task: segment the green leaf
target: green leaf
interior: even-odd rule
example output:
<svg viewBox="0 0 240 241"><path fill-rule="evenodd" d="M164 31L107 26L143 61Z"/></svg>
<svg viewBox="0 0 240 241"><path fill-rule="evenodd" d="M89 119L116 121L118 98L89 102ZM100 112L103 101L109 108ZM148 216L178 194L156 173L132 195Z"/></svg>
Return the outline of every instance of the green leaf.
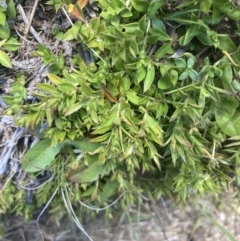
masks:
<svg viewBox="0 0 240 241"><path fill-rule="evenodd" d="M232 85L234 89L235 90L239 92L240 92L240 85L239 81L235 80L233 80L232 83Z"/></svg>
<svg viewBox="0 0 240 241"><path fill-rule="evenodd" d="M138 23L139 27L139 28L142 32L146 32L146 27L147 29L146 22L146 15L144 15L140 20Z"/></svg>
<svg viewBox="0 0 240 241"><path fill-rule="evenodd" d="M91 159L95 162L93 162L88 166L84 166L80 165L80 167L75 170L72 169L68 174L68 179L73 182L78 183L87 183L95 181L99 179L100 175L102 175L104 172L104 168L98 164L98 155L93 155L95 156L91 156Z"/></svg>
<svg viewBox="0 0 240 241"><path fill-rule="evenodd" d="M59 93L56 87L49 84L40 83L35 85L37 85L37 87L46 92L48 92L52 94L54 94Z"/></svg>
<svg viewBox="0 0 240 241"><path fill-rule="evenodd" d="M87 85L83 83L81 85L81 89L84 94L88 96L92 96L93 92L92 94L92 89Z"/></svg>
<svg viewBox="0 0 240 241"><path fill-rule="evenodd" d="M187 61L187 66L188 68L192 68L194 66L195 62L195 60L193 56L191 56Z"/></svg>
<svg viewBox="0 0 240 241"><path fill-rule="evenodd" d="M231 39L227 36L219 36L218 38L219 44L218 48L222 50L224 50L230 53L231 52L233 52L237 50L237 47L236 46Z"/></svg>
<svg viewBox="0 0 240 241"><path fill-rule="evenodd" d="M172 69L170 71L170 77L172 85L175 86L177 82L178 78L178 72L176 70Z"/></svg>
<svg viewBox="0 0 240 241"><path fill-rule="evenodd" d="M162 58L167 54L173 54L174 52L174 51L172 47L172 43L171 41L166 43L159 49L158 49L154 55L154 56L156 59L160 59Z"/></svg>
<svg viewBox="0 0 240 241"><path fill-rule="evenodd" d="M7 10L7 14L11 19L15 20L16 18L16 12L15 5L13 1L14 0L7 0L7 6L8 4Z"/></svg>
<svg viewBox="0 0 240 241"><path fill-rule="evenodd" d="M207 33L200 33L200 34L196 36L199 41L205 45L212 46L213 44L212 40L210 38Z"/></svg>
<svg viewBox="0 0 240 241"><path fill-rule="evenodd" d="M41 141L34 146L30 149L28 151L23 157L22 166L23 170L27 172L35 172L43 170L49 166L52 162L57 154L59 153L61 148L60 145L52 146L51 145L51 141L50 139L46 139Z"/></svg>
<svg viewBox="0 0 240 241"><path fill-rule="evenodd" d="M100 18L98 17L91 19L90 23L93 31L97 32L99 28L100 22Z"/></svg>
<svg viewBox="0 0 240 241"><path fill-rule="evenodd" d="M181 58L176 58L178 59L175 59L176 66L179 67L186 68L187 66L187 64L185 60Z"/></svg>
<svg viewBox="0 0 240 241"><path fill-rule="evenodd" d="M47 75L50 81L56 85L63 84L65 81L59 77L53 74L48 73Z"/></svg>
<svg viewBox="0 0 240 241"><path fill-rule="evenodd" d="M1 25L4 26L6 22L6 13L5 12L0 10L0 27ZM1 36L1 38L2 38L2 37Z"/></svg>
<svg viewBox="0 0 240 241"><path fill-rule="evenodd" d="M0 51L0 64L8 68L12 68L12 65L10 59L6 53L1 50Z"/></svg>
<svg viewBox="0 0 240 241"><path fill-rule="evenodd" d="M220 101L221 101L220 105L224 112L227 112L231 114L232 113L238 108L239 104L239 102L235 97L231 96L222 96Z"/></svg>
<svg viewBox="0 0 240 241"><path fill-rule="evenodd" d="M155 35L148 36L147 39L147 43L150 44L155 44L158 40L159 42L159 34L155 34Z"/></svg>
<svg viewBox="0 0 240 241"><path fill-rule="evenodd" d="M146 77L144 81L144 87L143 92L145 93L151 86L153 82L155 75L155 69L153 65L149 65L147 71Z"/></svg>
<svg viewBox="0 0 240 241"><path fill-rule="evenodd" d="M238 8L231 9L227 9L225 10L225 14L231 19L235 21L239 21L240 19L240 6L236 7Z"/></svg>
<svg viewBox="0 0 240 241"><path fill-rule="evenodd" d="M164 31L157 29L152 28L151 30L150 28L149 34L150 32L150 36L158 36L158 40L161 41L172 41L172 38Z"/></svg>
<svg viewBox="0 0 240 241"><path fill-rule="evenodd" d="M17 38L10 37L12 38L8 39L9 40L5 42L3 46L5 46L3 47L9 51L14 51L18 50L21 46L21 43L17 43L19 42L15 39Z"/></svg>
<svg viewBox="0 0 240 241"><path fill-rule="evenodd" d="M80 150L82 150L84 152L93 152L101 146L99 143L91 142L91 139L90 138L80 137L82 138L78 138L71 142L69 143L71 144Z"/></svg>
<svg viewBox="0 0 240 241"><path fill-rule="evenodd" d="M91 134L95 135L96 134L104 134L111 129L112 129L112 128L114 124L114 122L117 116L118 109L115 107L119 106L116 104L114 109L113 109L111 114L103 121L101 125L96 128Z"/></svg>
<svg viewBox="0 0 240 241"><path fill-rule="evenodd" d="M148 114L146 112L146 124L148 125L149 129L150 129L154 132L151 133L155 135L153 136L156 136L156 139L154 139L155 142L161 144L159 145L163 145L163 130L161 128L159 123Z"/></svg>
<svg viewBox="0 0 240 241"><path fill-rule="evenodd" d="M209 11L212 3L212 0L201 0L200 5L200 10L206 14L208 14Z"/></svg>
<svg viewBox="0 0 240 241"><path fill-rule="evenodd" d="M136 75L136 77L139 84L146 76L147 71L145 70L144 66L141 66L138 70L137 68Z"/></svg>
<svg viewBox="0 0 240 241"><path fill-rule="evenodd" d="M132 5L134 8L135 9L139 12L147 12L149 4L147 1L141 0L130 0Z"/></svg>
<svg viewBox="0 0 240 241"><path fill-rule="evenodd" d="M6 21L4 25L1 25L0 23L0 39L8 39L10 36L10 28L7 22Z"/></svg>
<svg viewBox="0 0 240 241"><path fill-rule="evenodd" d="M197 71L193 69L189 69L188 72L190 78L194 81L198 81L200 77L199 76L198 72Z"/></svg>
<svg viewBox="0 0 240 241"><path fill-rule="evenodd" d="M216 24L218 21L219 17L221 13L220 11L217 7L213 6L212 17L212 24Z"/></svg>
<svg viewBox="0 0 240 241"><path fill-rule="evenodd" d="M109 140L109 139L111 135L110 131L109 133L107 133L103 135L96 137L92 139L91 138L91 142L98 142L99 143L104 141Z"/></svg>
<svg viewBox="0 0 240 241"><path fill-rule="evenodd" d="M179 77L179 80L185 80L188 76L188 71L184 71Z"/></svg>
<svg viewBox="0 0 240 241"><path fill-rule="evenodd" d="M117 190L119 186L119 182L116 180L112 180L114 181L109 181L104 185L103 190L101 196L101 203L104 203L108 201L110 197L116 194L117 192Z"/></svg>
<svg viewBox="0 0 240 241"><path fill-rule="evenodd" d="M166 28L163 22L163 21L158 18L154 18L152 21L152 27L155 29L161 30L161 31L166 33Z"/></svg>
<svg viewBox="0 0 240 241"><path fill-rule="evenodd" d="M158 82L158 88L162 90L164 90L169 89L172 85L170 78L171 77L167 74L161 78Z"/></svg>
<svg viewBox="0 0 240 241"><path fill-rule="evenodd" d="M177 21L175 22L186 24L199 25L205 28L206 29L208 29L208 26L193 13L195 12L199 12L199 9L186 9L188 10L177 11L173 13L167 15L164 19L168 20Z"/></svg>
<svg viewBox="0 0 240 241"><path fill-rule="evenodd" d="M63 40L63 36L64 36L63 32L59 31L61 32L58 32L55 36L58 41L62 41Z"/></svg>
<svg viewBox="0 0 240 241"><path fill-rule="evenodd" d="M121 13L120 13L123 18L127 18L132 16L133 15L130 9L126 8L122 9Z"/></svg>
<svg viewBox="0 0 240 241"><path fill-rule="evenodd" d="M59 90L65 93L69 93L76 92L76 86L73 84L69 82L66 82L59 84L58 87Z"/></svg>
<svg viewBox="0 0 240 241"><path fill-rule="evenodd" d="M151 2L148 9L148 15L150 18L154 18L158 10L167 4L167 0L153 0L155 1L151 1Z"/></svg>
<svg viewBox="0 0 240 241"><path fill-rule="evenodd" d="M233 97L229 96L224 98L223 98L221 102L221 110L218 110L215 115L217 124L222 131L227 135L230 136L235 136L240 135L240 112L238 108L239 104L239 102Z"/></svg>
<svg viewBox="0 0 240 241"><path fill-rule="evenodd" d="M127 91L126 95L128 100L133 103L133 104L138 105L140 104L141 98L137 96L137 93L132 90L128 90L130 91Z"/></svg>
<svg viewBox="0 0 240 241"><path fill-rule="evenodd" d="M193 38L199 34L202 33L203 29L202 31L202 26L198 25L193 25L189 27L186 32L185 35L182 36L179 41L180 45L184 46L188 45Z"/></svg>
<svg viewBox="0 0 240 241"><path fill-rule="evenodd" d="M79 102L78 102L76 103L69 108L65 113L64 115L65 117L72 114L76 112L86 104Z"/></svg>
<svg viewBox="0 0 240 241"><path fill-rule="evenodd" d="M73 27L68 30L64 35L63 37L63 41L68 41L70 40L77 39L79 35L79 31L81 27L81 23L80 22L76 22L73 26Z"/></svg>
<svg viewBox="0 0 240 241"><path fill-rule="evenodd" d="M231 91L232 90L231 83L233 78L233 74L231 65L228 63L223 63L223 64L222 68L221 66L222 74L220 78L222 81L222 82L224 89Z"/></svg>

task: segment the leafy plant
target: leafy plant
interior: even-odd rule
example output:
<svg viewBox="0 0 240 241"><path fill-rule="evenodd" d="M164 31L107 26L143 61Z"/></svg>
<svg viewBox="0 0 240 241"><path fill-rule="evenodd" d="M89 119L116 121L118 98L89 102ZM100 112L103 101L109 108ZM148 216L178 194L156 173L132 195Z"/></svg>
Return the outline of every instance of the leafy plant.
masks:
<svg viewBox="0 0 240 241"><path fill-rule="evenodd" d="M179 201L185 201L193 191L200 195L207 193L220 193L222 189L227 187L233 176L239 177L239 126L238 122L239 112L239 96L238 75L240 68L239 50L237 40L227 33L218 33L215 26L227 15L235 14L233 20L237 19L237 8L227 0L221 0L221 6L215 1L185 1L173 8L167 8L168 1L116 0L112 1L100 0L94 1L100 9L100 15L88 22L84 19L75 22L71 28L64 34L62 40L83 43L94 56L94 60L87 64L78 54L72 58L72 70L68 70L63 55L55 55L46 47L40 44L35 54L42 57L45 64L49 65L48 82L37 84L37 91L33 92L39 102L22 104L26 89L19 94L19 89L12 88L11 96L5 97L11 107L4 113L15 114L16 124L30 129L47 122L48 126L44 132L44 138L23 157L22 167L28 172L33 172L48 168L57 178L59 182L52 182L38 190L38 205L46 202L49 198L49 191L67 185L71 203L77 205L79 198L87 203L107 204L115 193L125 193L121 203L123 207L134 202L137 192L146 192L150 198L156 199L163 195L176 195ZM80 17L84 10L80 1L80 7L74 6ZM57 10L62 6L59 2L49 1ZM24 88L24 83L16 82L19 87ZM70 1L61 1L69 7ZM182 54L178 55L179 48Z"/></svg>
<svg viewBox="0 0 240 241"><path fill-rule="evenodd" d="M19 49L20 45L17 41L17 39L13 37L10 36L10 29L9 25L7 21L7 16L11 19L15 19L16 17L16 12L13 0L7 0L6 2L2 1L1 0L0 7L0 64L6 67L11 68L12 66L11 62L8 56L4 50L11 51L15 51Z"/></svg>

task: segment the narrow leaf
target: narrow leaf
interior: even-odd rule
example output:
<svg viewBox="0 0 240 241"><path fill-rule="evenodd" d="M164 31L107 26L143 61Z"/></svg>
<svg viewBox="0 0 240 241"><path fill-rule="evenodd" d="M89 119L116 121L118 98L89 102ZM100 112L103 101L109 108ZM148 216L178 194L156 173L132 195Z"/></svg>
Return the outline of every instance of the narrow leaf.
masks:
<svg viewBox="0 0 240 241"><path fill-rule="evenodd" d="M84 104L85 103L76 102L78 103L76 103L68 109L68 112L67 110L64 116L67 116L72 114L78 111Z"/></svg>
<svg viewBox="0 0 240 241"><path fill-rule="evenodd" d="M51 82L57 85L64 83L64 80L57 76L49 73L50 74L47 74L48 77Z"/></svg>
<svg viewBox="0 0 240 241"><path fill-rule="evenodd" d="M145 79L144 82L144 88L143 92L145 93L151 86L153 82L155 75L155 70L154 66L150 65L149 65L147 70L147 74Z"/></svg>

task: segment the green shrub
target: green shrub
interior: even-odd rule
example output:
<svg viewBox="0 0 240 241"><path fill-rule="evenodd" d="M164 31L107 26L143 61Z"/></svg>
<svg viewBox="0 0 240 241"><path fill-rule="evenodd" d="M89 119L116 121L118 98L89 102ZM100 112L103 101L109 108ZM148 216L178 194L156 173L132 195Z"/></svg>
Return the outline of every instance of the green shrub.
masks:
<svg viewBox="0 0 240 241"><path fill-rule="evenodd" d="M9 25L7 21L7 18L12 19L12 20L16 18L16 12L13 0L9 0L5 1L1 0L0 3L0 65L2 65L6 67L11 68L12 66L10 59L6 53L5 51L15 51L19 49L20 45L14 37L10 36L10 29Z"/></svg>
<svg viewBox="0 0 240 241"><path fill-rule="evenodd" d="M179 201L185 201L191 193L203 194L208 193L220 193L223 188L227 188L233 177L239 183L239 157L240 125L238 119L240 115L239 98L240 58L239 47L239 8L228 0L198 1L190 0L180 3L176 1L112 0L97 0L96 4L100 9L100 15L88 22L76 22L63 36L63 41L73 41L84 44L93 51L95 62L86 63L77 54L71 60L74 67L70 70L62 55L54 56L48 48L40 44L35 54L42 57L45 64L49 66L48 83L39 83L34 94L40 101L33 104L21 104L22 97L17 88L12 90L12 96L4 98L10 105L7 114L15 114L16 124L32 130L46 121L49 127L44 131L44 138L23 157L22 166L25 171L35 174L47 169L52 172L53 180L39 189L36 195L36 204L40 205L47 202L56 188L62 188L68 191L71 203L77 205L80 198L84 203L100 206L110 203L114 195L124 193L121 203L123 207L133 203L140 192L155 200L163 195L176 196ZM229 19L234 35L217 31L226 15ZM62 200L56 199L53 204L56 212L60 210L59 204ZM15 84L24 87L23 76ZM12 97L19 95L19 101ZM10 184L4 191L9 192ZM5 210L11 206L6 204ZM20 108L22 115L18 115ZM60 7L58 2L55 7Z"/></svg>

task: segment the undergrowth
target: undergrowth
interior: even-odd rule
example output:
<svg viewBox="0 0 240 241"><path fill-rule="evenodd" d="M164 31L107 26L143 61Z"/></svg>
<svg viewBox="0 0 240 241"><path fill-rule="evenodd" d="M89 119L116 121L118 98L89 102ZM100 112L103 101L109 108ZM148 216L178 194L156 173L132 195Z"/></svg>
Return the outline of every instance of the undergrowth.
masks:
<svg viewBox="0 0 240 241"><path fill-rule="evenodd" d="M207 193L218 194L232 182L239 186L240 159L239 154L240 132L239 116L240 66L239 35L240 7L233 1L223 0L151 1L139 0L119 1L96 0L92 3L98 7L99 15L91 20L84 16L84 1L79 1L74 5L68 0L56 1L52 0L47 2L56 8L56 12L67 8L74 24L64 33L56 32L58 40L84 43L92 58L86 61L76 53L68 64L62 54L55 55L45 45L39 45L33 55L42 57L44 64L49 66L48 82L36 84L37 89L31 92L38 100L34 103L23 102L29 90L24 75L18 75L10 94L3 98L9 107L4 114L14 116L16 126L23 126L28 130L35 130L35 135L39 134L41 141L28 151L21 160L23 170L33 177L45 170L51 171L51 180L37 190L35 201L29 206L24 203L26 193L16 188L11 181L6 186L0 200L1 212L12 210L17 213L31 213L31 205L40 206L47 203L53 193L58 190L51 204L52 210L60 216L64 214L62 192L66 192L72 206L79 206L79 200L90 206L105 207L123 193L119 201L122 209L135 203L141 193L152 200L158 199L162 196L174 196L180 202L186 201L190 194L202 195ZM81 206L78 213L92 213L91 209ZM225 20L231 31L220 29ZM1 39L3 48L9 36ZM1 9L1 15L6 14L7 9ZM109 208L107 213L111 218L111 212ZM38 131L43 124L41 135Z"/></svg>

